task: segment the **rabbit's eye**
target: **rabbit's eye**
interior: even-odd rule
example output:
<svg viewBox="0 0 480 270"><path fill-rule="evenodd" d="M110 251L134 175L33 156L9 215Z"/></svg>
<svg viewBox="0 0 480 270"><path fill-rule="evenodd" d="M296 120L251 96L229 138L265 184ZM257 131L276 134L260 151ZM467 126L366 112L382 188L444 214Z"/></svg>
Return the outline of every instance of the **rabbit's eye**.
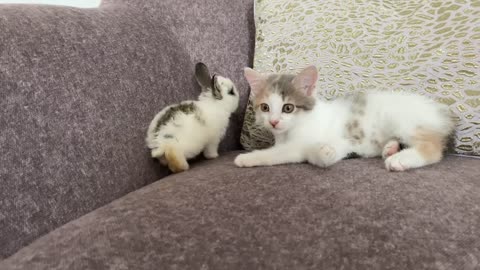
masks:
<svg viewBox="0 0 480 270"><path fill-rule="evenodd" d="M228 94L234 96L235 96L234 88L233 87L229 90Z"/></svg>

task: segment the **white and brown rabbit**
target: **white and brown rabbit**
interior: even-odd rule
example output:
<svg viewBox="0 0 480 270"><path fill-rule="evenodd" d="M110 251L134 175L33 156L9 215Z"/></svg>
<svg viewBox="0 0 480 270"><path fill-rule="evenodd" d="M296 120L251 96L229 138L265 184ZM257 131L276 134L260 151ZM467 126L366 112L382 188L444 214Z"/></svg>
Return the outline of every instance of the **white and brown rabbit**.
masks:
<svg viewBox="0 0 480 270"><path fill-rule="evenodd" d="M202 63L197 63L195 67L195 76L202 89L202 91L197 100L184 101L178 104L171 105L166 107L156 115L149 126L146 139L147 145L151 150L152 157L159 159L162 164L168 166L171 171L175 173L188 170L189 166L187 160L196 156L202 152L206 158L211 159L218 157L218 146L221 140L224 136L229 123L229 119L232 113L237 109L239 101L239 94L234 84L230 79L215 75L211 76L206 65Z"/></svg>

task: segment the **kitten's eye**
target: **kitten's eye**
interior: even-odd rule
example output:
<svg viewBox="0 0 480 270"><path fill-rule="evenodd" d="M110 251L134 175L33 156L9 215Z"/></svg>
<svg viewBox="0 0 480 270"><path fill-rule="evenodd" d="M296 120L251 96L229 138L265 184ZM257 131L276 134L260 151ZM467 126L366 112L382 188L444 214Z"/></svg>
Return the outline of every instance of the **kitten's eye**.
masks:
<svg viewBox="0 0 480 270"><path fill-rule="evenodd" d="M294 111L295 107L293 104L285 104L282 109L283 112L288 113L292 113Z"/></svg>
<svg viewBox="0 0 480 270"><path fill-rule="evenodd" d="M263 103L261 105L260 103L260 108L262 112L268 112L269 110L269 106L267 104Z"/></svg>
<svg viewBox="0 0 480 270"><path fill-rule="evenodd" d="M233 87L229 90L228 94L234 96L235 96L234 88Z"/></svg>

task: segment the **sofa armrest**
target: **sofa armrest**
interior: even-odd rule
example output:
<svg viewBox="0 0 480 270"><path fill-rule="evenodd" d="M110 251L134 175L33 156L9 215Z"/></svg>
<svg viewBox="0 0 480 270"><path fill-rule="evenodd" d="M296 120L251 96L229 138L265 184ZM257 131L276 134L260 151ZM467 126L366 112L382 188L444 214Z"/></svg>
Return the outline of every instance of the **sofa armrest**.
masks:
<svg viewBox="0 0 480 270"><path fill-rule="evenodd" d="M200 5L203 1L190 1L191 5L177 5L172 1L105 1L101 8L85 10L61 7L14 5L0 5L0 141L0 175L2 182L0 193L0 258L8 256L38 237L65 223L168 174L149 155L144 140L149 121L166 104L196 97L199 90L193 79L193 68L196 61L202 60L219 71L239 82L241 68L251 62L252 40L246 17L252 5L246 1L233 4L214 1ZM222 150L234 149L238 140L233 134L239 134L240 120L235 119ZM214 23L208 20L191 18L190 16L209 17L212 10L223 10L225 18ZM184 14L185 24L177 14ZM241 89L246 90L244 82L239 83ZM235 24L231 24L227 18L233 18Z"/></svg>

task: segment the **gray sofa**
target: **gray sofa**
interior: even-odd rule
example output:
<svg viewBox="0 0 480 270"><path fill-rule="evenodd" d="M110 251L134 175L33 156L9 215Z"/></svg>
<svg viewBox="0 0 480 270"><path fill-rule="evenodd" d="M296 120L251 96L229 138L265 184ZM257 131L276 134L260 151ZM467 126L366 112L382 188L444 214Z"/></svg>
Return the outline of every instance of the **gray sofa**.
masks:
<svg viewBox="0 0 480 270"><path fill-rule="evenodd" d="M172 0L104 0L101 8L85 10L63 7L0 5L0 269L480 269L480 159L449 156L440 164L403 173L387 173L379 159L348 159L328 169L321 169L306 164L244 169L234 167L232 160L240 152L239 136L248 93L247 83L242 76L242 68L252 65L254 42L253 2L249 0L176 1ZM154 114L167 104L196 97L200 90L193 79L193 66L198 61L204 61L216 72L232 78L241 92L241 106L232 119L218 159L209 161L199 158L188 172L172 175L150 157L144 143L146 129Z"/></svg>

